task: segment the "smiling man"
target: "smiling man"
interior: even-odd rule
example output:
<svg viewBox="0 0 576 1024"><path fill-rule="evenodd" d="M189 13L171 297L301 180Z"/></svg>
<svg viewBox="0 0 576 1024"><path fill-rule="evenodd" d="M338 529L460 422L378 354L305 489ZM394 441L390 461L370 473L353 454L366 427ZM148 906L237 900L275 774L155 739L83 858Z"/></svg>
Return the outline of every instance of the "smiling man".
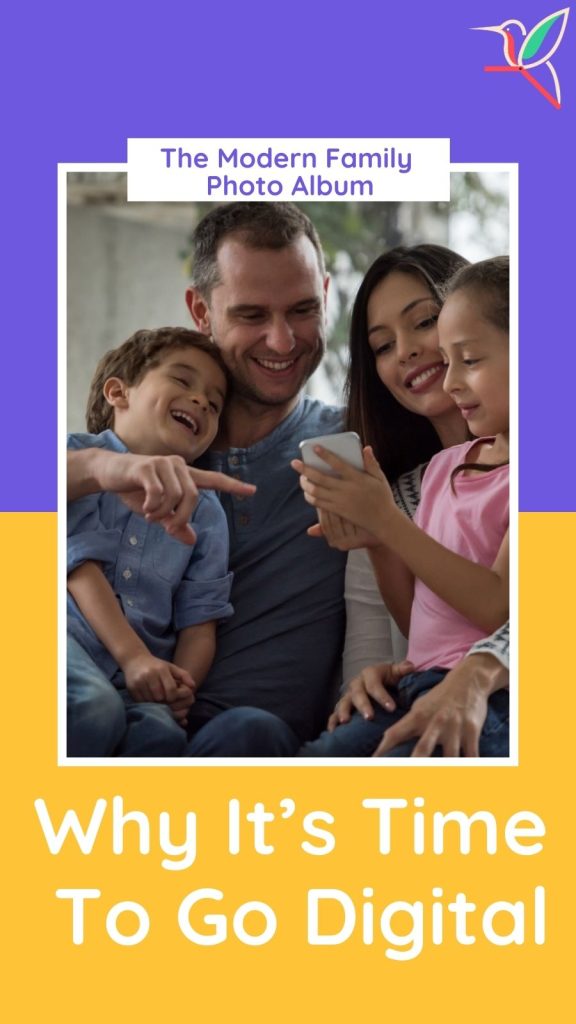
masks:
<svg viewBox="0 0 576 1024"><path fill-rule="evenodd" d="M279 203L237 203L213 209L198 225L194 237L192 285L186 299L197 328L214 340L232 377L233 391L215 443L202 465L258 486L255 496L221 495L231 533L231 565L235 578L232 597L236 615L220 627L215 664L189 716L191 731L200 730L187 752L191 755L228 754L292 754L300 741L321 729L329 710L340 661L344 625L343 592L344 556L307 537L306 530L315 518L302 500L290 463L302 439L342 429L342 411L303 396L301 390L323 356L325 344L325 306L328 283L321 246L313 224L295 205ZM205 730L200 727L223 711L227 712Z"/></svg>
<svg viewBox="0 0 576 1024"><path fill-rule="evenodd" d="M242 435L240 444L252 444L283 419L297 404L302 387L319 364L325 349L325 303L328 284L320 242L313 226L307 217L290 204L239 204L214 209L199 225L194 236L194 258L193 286L187 291L187 303L197 327L214 339L234 380L234 398L228 426L235 436Z"/></svg>

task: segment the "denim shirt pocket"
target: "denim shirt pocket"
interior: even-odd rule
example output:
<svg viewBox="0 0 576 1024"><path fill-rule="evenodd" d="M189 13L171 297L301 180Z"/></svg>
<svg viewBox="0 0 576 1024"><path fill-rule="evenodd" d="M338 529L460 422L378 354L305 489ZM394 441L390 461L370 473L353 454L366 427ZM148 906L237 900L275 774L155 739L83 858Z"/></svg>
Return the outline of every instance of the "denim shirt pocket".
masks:
<svg viewBox="0 0 576 1024"><path fill-rule="evenodd" d="M194 547L180 542L166 534L160 526L149 539L151 561L154 571L160 578L173 585L177 585L185 574L191 559Z"/></svg>

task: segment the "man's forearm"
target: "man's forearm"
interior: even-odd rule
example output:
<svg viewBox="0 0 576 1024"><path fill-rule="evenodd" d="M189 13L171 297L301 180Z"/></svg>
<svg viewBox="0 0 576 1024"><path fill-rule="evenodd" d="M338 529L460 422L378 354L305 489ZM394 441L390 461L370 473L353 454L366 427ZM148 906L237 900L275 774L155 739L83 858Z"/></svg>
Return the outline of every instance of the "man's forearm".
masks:
<svg viewBox="0 0 576 1024"><path fill-rule="evenodd" d="M72 501L93 493L103 490L99 476L104 459L117 459L123 457L116 453L106 451L96 448L88 448L80 450L67 452L67 500Z"/></svg>

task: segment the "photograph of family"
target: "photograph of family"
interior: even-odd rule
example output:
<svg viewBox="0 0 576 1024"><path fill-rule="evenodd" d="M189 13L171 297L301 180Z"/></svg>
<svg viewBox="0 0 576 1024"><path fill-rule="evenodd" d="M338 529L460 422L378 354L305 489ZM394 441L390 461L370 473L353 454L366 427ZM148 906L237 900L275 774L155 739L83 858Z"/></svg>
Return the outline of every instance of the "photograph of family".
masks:
<svg viewBox="0 0 576 1024"><path fill-rule="evenodd" d="M68 172L66 316L67 370L67 576L66 753L67 759L341 759L509 758L509 693L509 309L510 195L506 171L453 172L450 203L333 202L127 203L123 172Z"/></svg>

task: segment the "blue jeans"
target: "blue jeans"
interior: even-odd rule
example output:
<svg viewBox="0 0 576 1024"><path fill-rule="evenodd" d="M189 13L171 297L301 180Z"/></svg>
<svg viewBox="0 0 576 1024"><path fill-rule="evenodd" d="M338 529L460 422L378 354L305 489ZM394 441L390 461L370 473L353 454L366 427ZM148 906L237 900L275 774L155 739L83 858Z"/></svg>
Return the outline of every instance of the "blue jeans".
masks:
<svg viewBox="0 0 576 1024"><path fill-rule="evenodd" d="M182 756L186 746L186 732L175 721L167 705L161 703L135 702L125 688L117 689L101 671L93 660L76 640L69 636L67 651L67 752L69 757L106 757L111 756L134 757L159 757Z"/></svg>
<svg viewBox="0 0 576 1024"><path fill-rule="evenodd" d="M446 677L447 669L432 669L426 671L410 673L401 679L395 693L397 708L391 712L385 711L380 705L374 704L374 718L368 721L356 712L348 723L338 726L333 733L323 732L319 738L302 746L298 753L298 757L339 758L372 756L380 741L385 730L405 716L417 699L427 693ZM479 753L481 757L506 757L509 753L509 690L500 690L489 697L487 717L479 740ZM385 757L409 757L418 739L411 739L389 750ZM442 756L442 749L437 746L432 756Z"/></svg>
<svg viewBox="0 0 576 1024"><path fill-rule="evenodd" d="M212 719L197 732L190 741L186 750L186 757L291 757L296 755L300 743L295 733L283 720L271 713L257 708L241 707L224 711Z"/></svg>

